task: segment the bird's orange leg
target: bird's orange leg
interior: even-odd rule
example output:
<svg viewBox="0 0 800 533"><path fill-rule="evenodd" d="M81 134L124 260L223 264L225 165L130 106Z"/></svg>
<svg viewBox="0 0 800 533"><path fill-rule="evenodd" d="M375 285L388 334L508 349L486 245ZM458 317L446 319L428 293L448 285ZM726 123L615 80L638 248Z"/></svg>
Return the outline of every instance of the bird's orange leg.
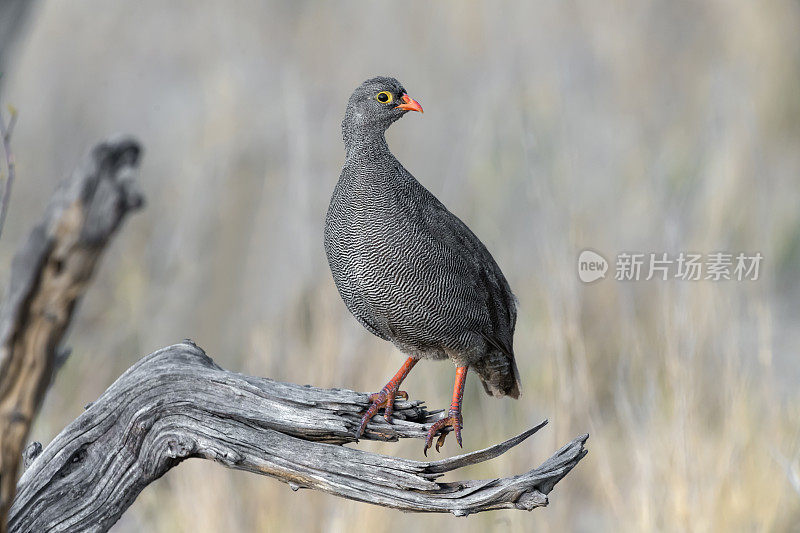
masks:
<svg viewBox="0 0 800 533"><path fill-rule="evenodd" d="M394 401L396 397L407 399L408 395L406 392L398 390L401 383L405 378L417 362L419 360L410 356L398 371L383 388L380 392L376 393L370 395L369 400L372 402L369 408L362 418L359 428L356 434L357 439L362 435L368 423L381 407L385 409L384 417L390 424L394 405Z"/></svg>
<svg viewBox="0 0 800 533"><path fill-rule="evenodd" d="M468 366L457 367L452 400L450 408L447 417L439 420L432 425L428 432L424 449L424 453L427 457L427 451L432 445L433 438L440 431L448 427L453 428L459 446L462 447L461 430L463 426L461 411L461 405ZM442 432L439 436L435 447L437 452L444 443L447 432Z"/></svg>

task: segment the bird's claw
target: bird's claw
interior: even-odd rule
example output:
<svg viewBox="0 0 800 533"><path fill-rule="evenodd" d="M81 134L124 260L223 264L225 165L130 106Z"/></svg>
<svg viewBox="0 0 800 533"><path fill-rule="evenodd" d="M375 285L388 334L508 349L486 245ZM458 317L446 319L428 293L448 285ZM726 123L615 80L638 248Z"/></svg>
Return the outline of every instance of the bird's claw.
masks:
<svg viewBox="0 0 800 533"><path fill-rule="evenodd" d="M384 418L386 422L391 424L394 407L394 401L398 398L405 400L408 400L408 393L405 391L385 389L378 393L374 393L369 396L370 401L378 404L376 410L384 407Z"/></svg>
<svg viewBox="0 0 800 533"><path fill-rule="evenodd" d="M392 416L394 408L394 402L397 397L407 401L408 397L407 392L385 387L380 392L369 395L370 406L361 419L360 425L356 433L357 440L364 432L367 425L374 415L382 408L385 410L384 417L388 423L392 423Z"/></svg>
<svg viewBox="0 0 800 533"><path fill-rule="evenodd" d="M441 430L441 434L438 437L435 448L438 453L444 444L447 433L446 428L452 428L455 433L457 442L459 447L463 447L462 443L461 430L463 426L462 416L460 412L455 410L451 409L448 416L437 421L429 428L423 453L427 458L427 452L433 444L433 439Z"/></svg>

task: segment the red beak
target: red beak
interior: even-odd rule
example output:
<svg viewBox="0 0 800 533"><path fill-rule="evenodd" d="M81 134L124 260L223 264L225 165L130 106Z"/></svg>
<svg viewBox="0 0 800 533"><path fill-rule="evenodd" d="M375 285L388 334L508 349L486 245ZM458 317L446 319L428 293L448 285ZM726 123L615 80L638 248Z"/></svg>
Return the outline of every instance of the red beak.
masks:
<svg viewBox="0 0 800 533"><path fill-rule="evenodd" d="M408 111L417 111L421 113L424 113L422 106L415 100L409 97L407 94L403 94L401 98L404 103L397 105L396 108Z"/></svg>

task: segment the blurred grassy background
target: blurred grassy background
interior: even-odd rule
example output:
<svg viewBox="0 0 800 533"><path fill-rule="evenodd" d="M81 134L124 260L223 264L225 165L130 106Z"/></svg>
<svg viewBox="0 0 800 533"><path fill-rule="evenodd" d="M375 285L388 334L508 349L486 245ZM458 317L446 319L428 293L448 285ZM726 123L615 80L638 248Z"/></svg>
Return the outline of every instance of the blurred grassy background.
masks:
<svg viewBox="0 0 800 533"><path fill-rule="evenodd" d="M191 336L227 369L296 382L376 391L403 361L394 348L368 334L348 315L333 286L322 247L322 220L343 159L339 125L347 97L357 84L375 74L396 75L427 110L424 116L408 116L387 135L394 152L417 177L478 233L498 260L522 304L515 345L524 387L521 401L493 400L470 377L465 397L465 447L476 450L514 434L547 417L552 421L533 441L467 474L492 477L528 470L573 436L588 431L590 455L553 492L551 507L532 513L505 511L468 517L408 515L307 491L294 492L274 480L233 472L207 462L189 461L145 490L114 531L397 531L458 526L459 531L642 531L779 531L800 529L800 359L800 285L800 6L796 1L467 3L461 2L114 2L77 0L39 3L8 64L3 99L20 110L14 141L18 178L0 252L5 277L14 247L39 217L56 183L94 142L114 132L133 132L147 147L141 175L149 206L129 221L106 256L67 342L75 349L47 397L31 438L47 442L134 361L157 348ZM583 247L598 249L611 260L618 251L759 251L765 256L761 277L757 282L578 282L576 258ZM454 374L451 364L423 363L403 387L435 408L447 406ZM423 443L362 444L365 448L420 459Z"/></svg>

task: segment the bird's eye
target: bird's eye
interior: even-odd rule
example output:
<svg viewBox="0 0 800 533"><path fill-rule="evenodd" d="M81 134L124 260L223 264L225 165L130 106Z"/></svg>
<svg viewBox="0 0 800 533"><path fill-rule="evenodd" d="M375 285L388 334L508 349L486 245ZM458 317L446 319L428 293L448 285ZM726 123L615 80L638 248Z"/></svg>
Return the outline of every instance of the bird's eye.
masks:
<svg viewBox="0 0 800 533"><path fill-rule="evenodd" d="M376 100L382 103L389 103L392 101L393 97L390 92L384 91L380 91L376 96Z"/></svg>

